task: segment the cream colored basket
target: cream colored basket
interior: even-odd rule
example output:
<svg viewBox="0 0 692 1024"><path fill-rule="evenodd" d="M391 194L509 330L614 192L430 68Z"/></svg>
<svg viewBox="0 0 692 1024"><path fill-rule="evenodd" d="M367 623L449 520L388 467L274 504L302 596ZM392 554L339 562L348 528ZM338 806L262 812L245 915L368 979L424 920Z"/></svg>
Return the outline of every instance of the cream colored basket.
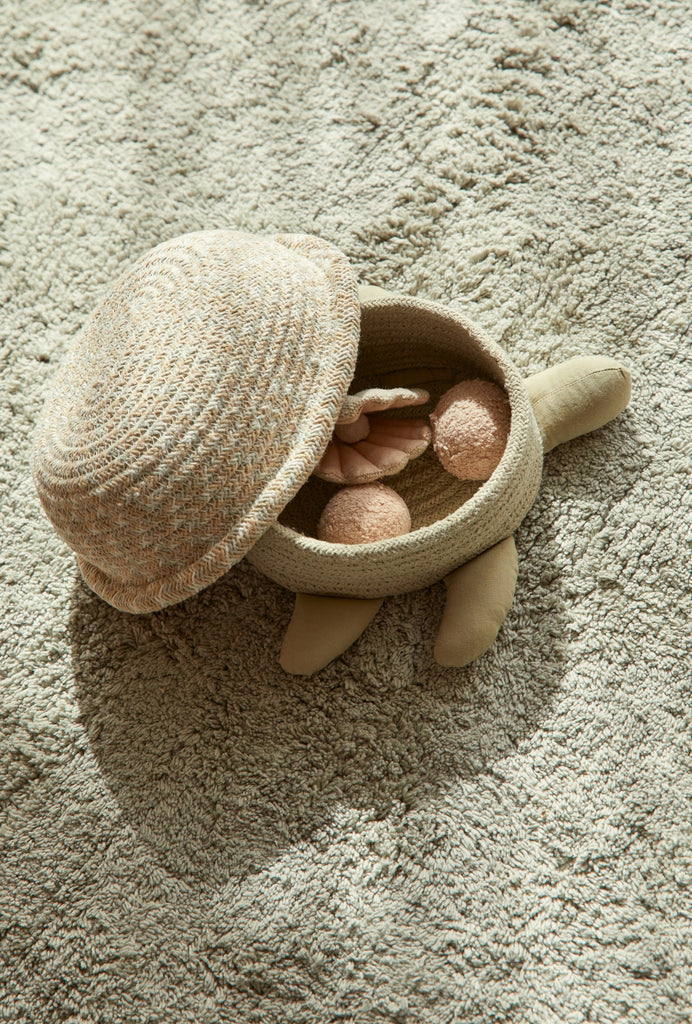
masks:
<svg viewBox="0 0 692 1024"><path fill-rule="evenodd" d="M248 559L265 574L287 588L304 593L365 598L382 597L426 587L514 532L535 499L540 484L543 456L541 437L524 381L505 353L466 319L437 303L408 297L391 296L366 299L362 301L359 353L353 390L366 386L422 383L432 396L429 405L416 410L417 416L432 411L441 393L459 380L483 376L505 389L511 405L511 430L504 456L490 480L481 486L457 479L443 469L431 448L388 482L405 500L412 516L412 532L399 538L362 545L328 544L315 538L318 515L336 488L312 476L295 498L248 553Z"/></svg>
<svg viewBox="0 0 692 1024"><path fill-rule="evenodd" d="M152 612L184 600L212 583L245 555L264 574L298 594L281 655L282 666L292 673L313 673L346 649L369 623L384 597L424 587L444 578L449 594L434 653L443 665L465 665L491 644L511 604L518 570L513 533L535 500L545 450L606 423L626 406L630 393L630 374L612 358L586 355L524 379L505 353L462 316L440 304L359 286L345 256L331 244L309 235L256 236L234 231L202 231L172 239L143 255L109 290L68 349L36 427L31 463L39 498L56 531L73 548L86 584L112 605L126 612ZM386 482L401 494L411 512L412 532L394 539L361 545L332 544L316 539L317 520L336 487L312 474L329 443L349 389L419 387L430 393L429 406L415 409L418 416L431 412L441 394L458 381L480 377L497 383L508 395L512 423L503 457L487 482L460 481L442 469L431 447Z"/></svg>

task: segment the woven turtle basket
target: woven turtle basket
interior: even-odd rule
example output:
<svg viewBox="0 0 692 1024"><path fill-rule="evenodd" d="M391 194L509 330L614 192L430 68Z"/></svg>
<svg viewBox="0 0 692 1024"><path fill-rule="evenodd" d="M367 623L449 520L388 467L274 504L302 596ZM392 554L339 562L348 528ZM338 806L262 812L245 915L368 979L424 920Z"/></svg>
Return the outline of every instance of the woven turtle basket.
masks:
<svg viewBox="0 0 692 1024"><path fill-rule="evenodd" d="M359 352L352 388L421 384L430 392L430 403L416 410L417 416L432 411L441 393L460 380L482 377L498 384L508 394L511 410L510 434L502 460L488 481L481 484L457 479L444 470L431 447L387 482L405 499L411 514L412 532L389 540L357 545L332 544L316 539L317 520L336 487L312 476L248 553L248 560L269 577L295 592L365 598L383 597L426 587L513 533L535 500L541 479L543 452L541 437L523 379L504 352L464 317L436 303L416 298L384 295L362 299L361 306Z"/></svg>
<svg viewBox="0 0 692 1024"><path fill-rule="evenodd" d="M512 601L518 569L514 533L537 496L545 451L603 425L623 410L630 398L631 374L606 356L581 356L524 379L504 351L456 311L426 300L359 286L347 258L332 244L308 235L256 236L234 231L201 231L170 240L147 252L112 285L69 347L37 423L30 465L40 499L55 529L74 550L86 584L113 606L125 612L152 612L184 600L218 579L243 557L298 597L280 656L286 671L306 675L327 664L359 636L385 597L418 589L444 579L449 591L434 653L443 665L465 665L492 644ZM485 482L462 481L444 470L430 446L387 480L408 505L412 529L401 537L360 544L331 543L317 538L319 517L336 488L325 477L323 460L363 395L409 389L423 418L453 384L479 378L492 382L506 393L510 414L509 434L500 462ZM393 418L406 412L391 398Z"/></svg>

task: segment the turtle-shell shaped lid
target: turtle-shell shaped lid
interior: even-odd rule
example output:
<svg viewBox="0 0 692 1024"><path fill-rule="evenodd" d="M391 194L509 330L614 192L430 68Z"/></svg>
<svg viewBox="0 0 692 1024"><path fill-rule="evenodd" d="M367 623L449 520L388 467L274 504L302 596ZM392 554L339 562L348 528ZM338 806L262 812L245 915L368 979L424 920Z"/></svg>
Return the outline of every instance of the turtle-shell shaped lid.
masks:
<svg viewBox="0 0 692 1024"><path fill-rule="evenodd" d="M32 453L32 472L41 502L58 533L77 553L80 569L88 585L113 606L129 612L154 611L192 595L217 579L250 549L307 479L328 443L354 371L358 345L360 312L355 275L344 255L331 244L309 235L254 236L243 232L216 230L188 234L163 243L141 257L111 288L75 338L59 370L37 425Z"/></svg>

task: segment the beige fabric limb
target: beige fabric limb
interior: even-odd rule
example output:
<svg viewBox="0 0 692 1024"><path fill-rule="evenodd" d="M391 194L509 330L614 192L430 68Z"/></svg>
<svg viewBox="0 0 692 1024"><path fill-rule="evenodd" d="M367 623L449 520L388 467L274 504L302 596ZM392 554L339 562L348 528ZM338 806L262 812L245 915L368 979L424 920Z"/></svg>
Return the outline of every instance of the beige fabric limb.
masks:
<svg viewBox="0 0 692 1024"><path fill-rule="evenodd" d="M445 578L447 594L445 607L434 650L435 661L446 667L462 667L479 657L492 645L512 604L517 579L518 563L514 537L510 536L476 557Z"/></svg>
<svg viewBox="0 0 692 1024"><path fill-rule="evenodd" d="M611 358L600 356L584 356L574 358L531 376L525 382L544 443L544 451L548 452L557 445L603 426L620 413L628 404L631 393L631 375L623 366Z"/></svg>
<svg viewBox="0 0 692 1024"><path fill-rule="evenodd" d="M279 660L282 668L292 675L312 675L341 654L358 638L369 624L381 606L383 599L355 599L310 595L297 593L293 614L284 639Z"/></svg>

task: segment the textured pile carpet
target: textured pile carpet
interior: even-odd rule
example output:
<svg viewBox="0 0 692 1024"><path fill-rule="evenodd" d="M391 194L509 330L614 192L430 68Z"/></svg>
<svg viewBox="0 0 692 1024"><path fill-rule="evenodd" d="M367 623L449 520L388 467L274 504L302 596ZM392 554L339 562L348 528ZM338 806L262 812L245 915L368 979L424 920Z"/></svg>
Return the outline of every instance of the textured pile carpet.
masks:
<svg viewBox="0 0 692 1024"><path fill-rule="evenodd" d="M1 420L0 481L0 1022L453 1024L692 1021L691 368L692 132L690 7L675 0L495 0L365 0L318 2L5 0L0 11ZM308 682L285 676L276 659L293 598L243 562L204 594L162 613L139 618L118 613L91 594L38 506L27 467L33 425L63 350L113 278L159 240L204 227L314 232L341 246L365 281L447 302L479 322L526 373L586 351L619 357L634 375L632 405L613 425L550 453L538 501L517 535L520 569L515 604L494 648L468 670L441 670L431 657L443 586L390 600L352 651Z"/></svg>

